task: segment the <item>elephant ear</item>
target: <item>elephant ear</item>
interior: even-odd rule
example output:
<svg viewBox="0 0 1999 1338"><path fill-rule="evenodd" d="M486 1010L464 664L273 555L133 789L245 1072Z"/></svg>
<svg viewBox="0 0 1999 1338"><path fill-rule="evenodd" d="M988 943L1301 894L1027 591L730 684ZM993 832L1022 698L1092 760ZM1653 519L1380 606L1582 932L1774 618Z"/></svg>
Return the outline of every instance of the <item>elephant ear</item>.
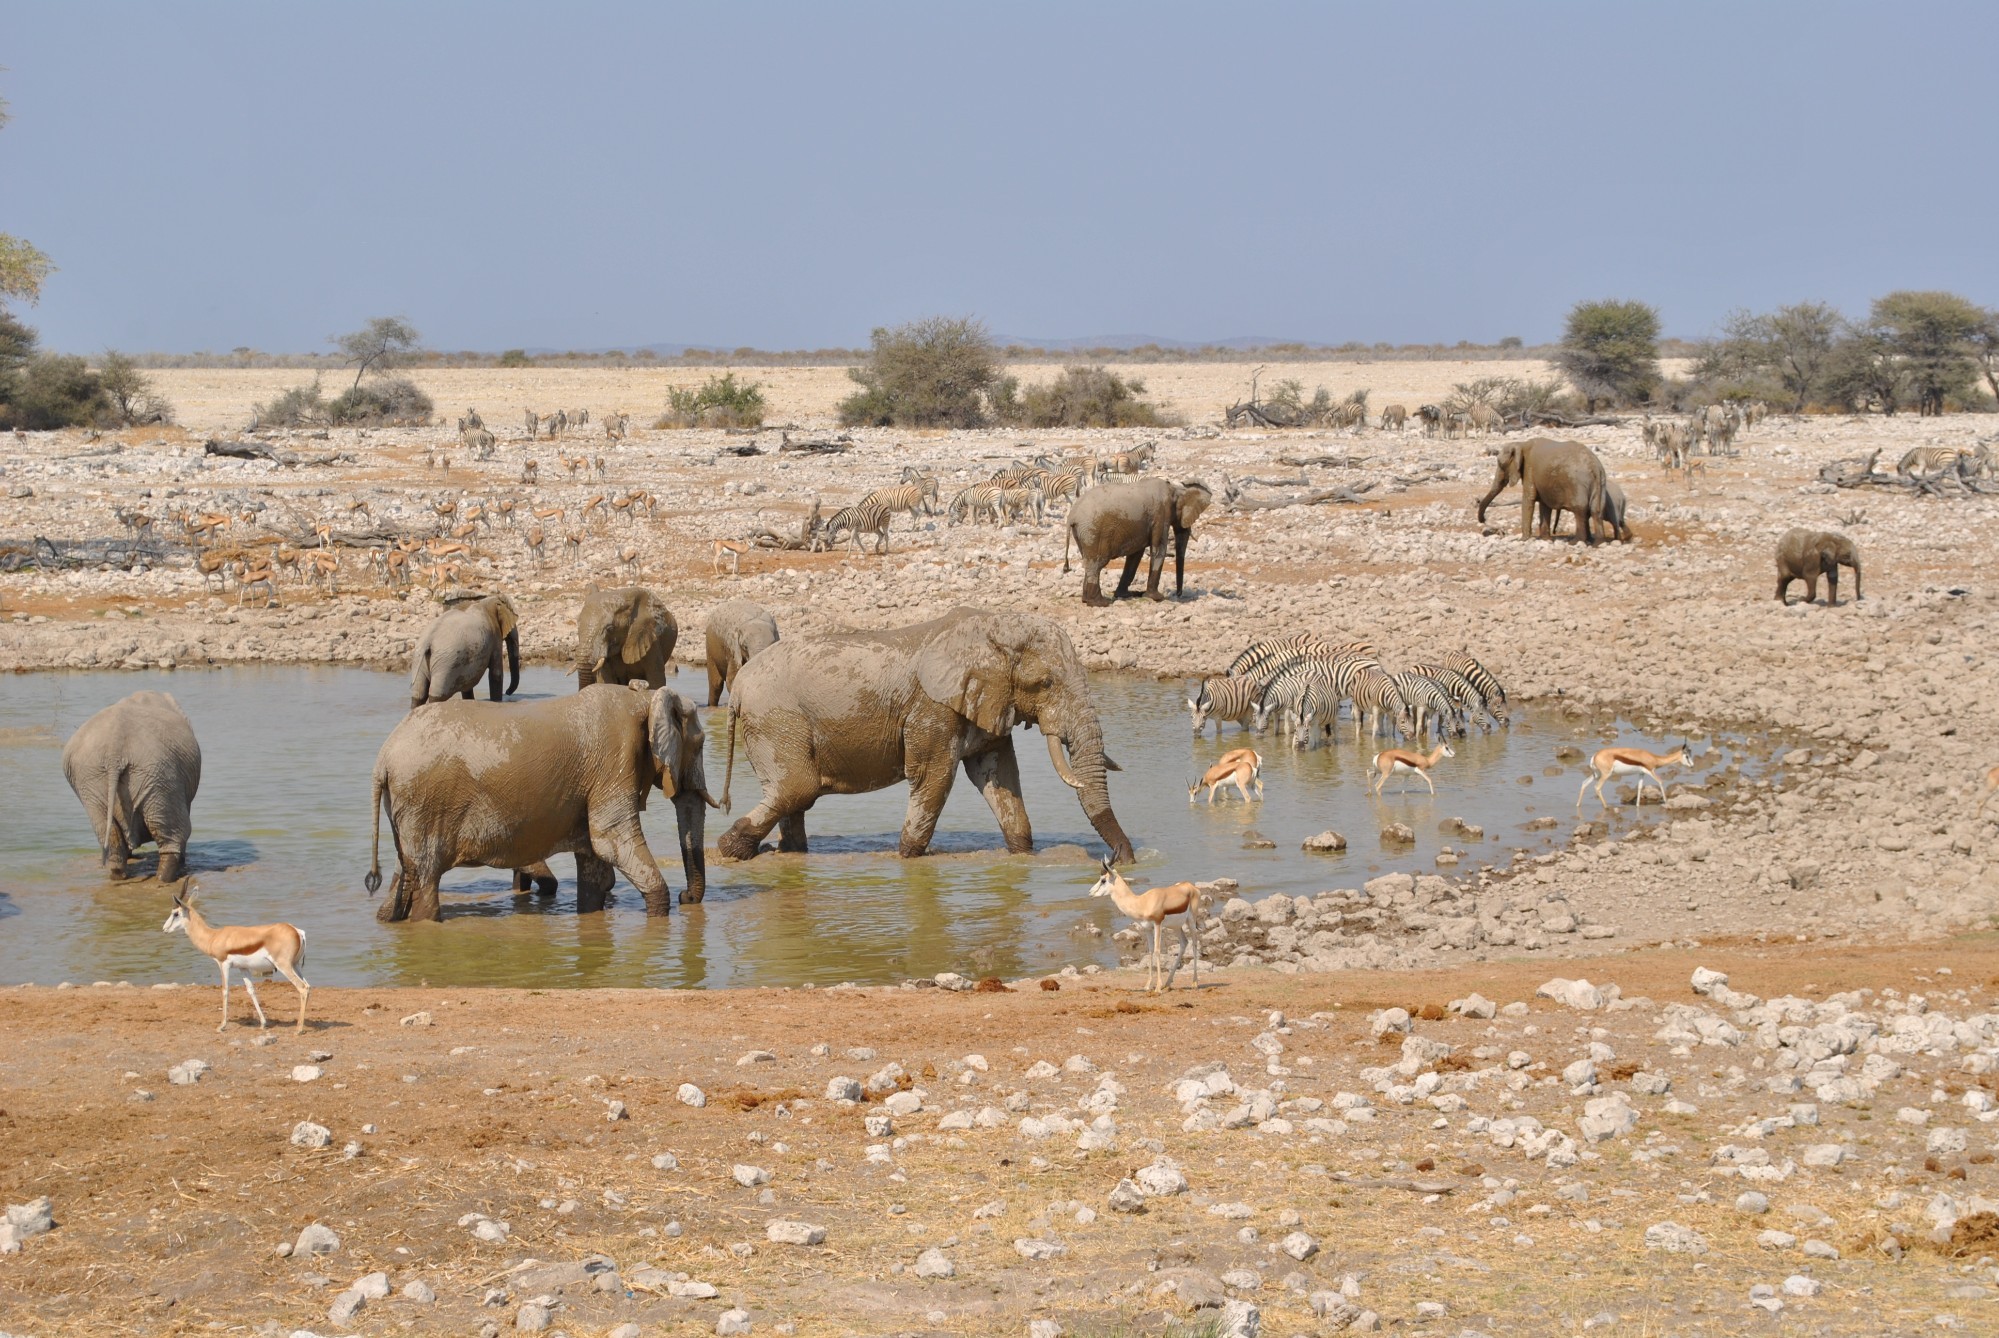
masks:
<svg viewBox="0 0 1999 1338"><path fill-rule="evenodd" d="M932 636L915 658L917 678L926 695L969 719L986 734L1003 735L1012 728L1017 718L1013 703L1014 677L1021 649L1004 638L990 615L967 616Z"/></svg>
<svg viewBox="0 0 1999 1338"><path fill-rule="evenodd" d="M669 799L677 795L684 775L683 752L685 744L686 718L678 708L683 703L671 689L659 688L650 693L647 714L649 748L658 774L658 786Z"/></svg>
<svg viewBox="0 0 1999 1338"><path fill-rule="evenodd" d="M658 637L658 621L653 610L653 602L649 593L642 593L632 602L631 619L621 650L621 657L628 664L643 660L651 651Z"/></svg>
<svg viewBox="0 0 1999 1338"><path fill-rule="evenodd" d="M1174 500L1178 525L1191 529L1212 502L1212 494L1206 485L1197 481L1189 481L1176 487Z"/></svg>
<svg viewBox="0 0 1999 1338"><path fill-rule="evenodd" d="M503 595L493 597L491 606L496 627L503 638L513 634L517 629L519 620L517 611L509 598Z"/></svg>

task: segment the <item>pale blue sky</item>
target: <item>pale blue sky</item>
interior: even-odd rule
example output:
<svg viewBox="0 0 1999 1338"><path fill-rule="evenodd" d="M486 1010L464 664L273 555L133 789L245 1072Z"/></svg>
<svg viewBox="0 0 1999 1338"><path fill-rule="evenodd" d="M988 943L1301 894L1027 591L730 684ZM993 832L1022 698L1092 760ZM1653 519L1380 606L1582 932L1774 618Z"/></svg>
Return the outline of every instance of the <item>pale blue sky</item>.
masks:
<svg viewBox="0 0 1999 1338"><path fill-rule="evenodd" d="M310 351L373 314L406 313L435 348L606 347L672 342L792 348L864 343L870 327L935 313L976 314L1002 335L1415 341L1553 337L1574 300L1615 295L1653 301L1673 335L1706 333L1732 308L1822 298L1854 312L1893 287L1944 287L1999 303L1988 67L1999 44L1999 4L1933 3L1077 4L104 3L15 0L0 17L0 87L15 117L0 139L0 228L40 244L61 268L28 318L57 349Z"/></svg>

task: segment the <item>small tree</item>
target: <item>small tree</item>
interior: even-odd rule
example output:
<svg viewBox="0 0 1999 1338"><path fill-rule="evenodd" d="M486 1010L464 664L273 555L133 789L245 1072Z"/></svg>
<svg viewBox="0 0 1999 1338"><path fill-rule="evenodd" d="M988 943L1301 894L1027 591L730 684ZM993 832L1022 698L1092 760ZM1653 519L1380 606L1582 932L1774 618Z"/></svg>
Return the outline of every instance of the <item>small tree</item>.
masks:
<svg viewBox="0 0 1999 1338"><path fill-rule="evenodd" d="M1767 373L1783 390L1794 413L1820 400L1827 390L1829 374L1843 321L1836 309L1822 302L1804 302L1781 307L1769 313L1736 312L1726 321L1723 341L1703 354L1703 379L1711 367L1722 376Z"/></svg>
<svg viewBox="0 0 1999 1338"><path fill-rule="evenodd" d="M842 424L917 427L976 427L988 420L990 398L1001 378L999 351L982 322L969 318L933 317L898 327L874 329L867 363L847 369L849 377L861 388L839 404Z"/></svg>
<svg viewBox="0 0 1999 1338"><path fill-rule="evenodd" d="M170 423L172 419L171 405L155 391L149 377L128 357L111 349L103 357L97 374L101 387L121 425L127 426L151 423Z"/></svg>
<svg viewBox="0 0 1999 1338"><path fill-rule="evenodd" d="M501 368L525 368L532 365L531 360L523 349L516 348L503 351L499 357L497 365Z"/></svg>
<svg viewBox="0 0 1999 1338"><path fill-rule="evenodd" d="M1826 364L1826 398L1850 411L1859 412L1875 407L1892 417L1909 393L1908 371L1882 333L1870 326L1844 326Z"/></svg>
<svg viewBox="0 0 1999 1338"><path fill-rule="evenodd" d="M1988 310L1983 313L1983 318L1979 327L1972 337L1972 349L1987 383L1995 398L1999 400L1999 311Z"/></svg>
<svg viewBox="0 0 1999 1338"><path fill-rule="evenodd" d="M1658 311L1643 302L1604 300L1579 302L1569 314L1555 362L1583 396L1592 412L1599 403L1637 403L1649 398L1660 379L1657 345L1660 327Z"/></svg>
<svg viewBox="0 0 1999 1338"><path fill-rule="evenodd" d="M1896 291L1873 302L1869 324L1901 363L1908 380L1910 395L1917 400L1919 414L1930 416L1942 414L1947 397L1960 396L1975 382L1979 368L1974 356L1974 342L1987 321L1987 313L1966 299L1941 291Z"/></svg>
<svg viewBox="0 0 1999 1338"><path fill-rule="evenodd" d="M379 317L371 320L361 329L344 335L334 336L331 341L338 347L345 361L356 366L355 388L359 387L363 376L370 371L385 373L403 365L420 344L420 335L406 319L399 317Z"/></svg>
<svg viewBox="0 0 1999 1338"><path fill-rule="evenodd" d="M23 239L0 232L0 299L13 298L33 303L38 301L43 284L54 268L47 255ZM0 98L0 127L4 127L10 118L5 100Z"/></svg>

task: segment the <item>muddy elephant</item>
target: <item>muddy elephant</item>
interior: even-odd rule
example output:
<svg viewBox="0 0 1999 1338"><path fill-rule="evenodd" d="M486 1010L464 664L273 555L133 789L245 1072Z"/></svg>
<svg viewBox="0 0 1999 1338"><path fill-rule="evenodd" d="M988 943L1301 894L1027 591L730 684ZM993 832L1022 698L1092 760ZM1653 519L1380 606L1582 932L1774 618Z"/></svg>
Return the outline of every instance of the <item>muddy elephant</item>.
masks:
<svg viewBox="0 0 1999 1338"><path fill-rule="evenodd" d="M1101 574L1105 565L1122 556L1127 562L1116 589L1117 597L1128 596L1142 557L1150 555L1146 598L1161 601L1160 581L1170 536L1174 561L1176 597L1184 592L1184 559L1192 527L1213 501L1209 487L1197 481L1175 483L1161 479L1098 486L1084 493L1068 510L1062 572L1070 572L1069 551L1072 540L1084 566L1083 601L1092 607L1110 604L1101 592Z"/></svg>
<svg viewBox="0 0 1999 1338"><path fill-rule="evenodd" d="M705 626L708 702L711 707L719 704L721 694L732 687L737 671L755 655L777 643L779 636L774 617L761 606L749 600L731 599L720 604L709 614Z"/></svg>
<svg viewBox="0 0 1999 1338"><path fill-rule="evenodd" d="M778 643L741 668L732 690L729 753L731 775L738 727L750 764L763 786L762 802L726 832L717 846L724 858L750 859L773 827L780 828L780 850L806 850L805 813L823 794L866 793L907 780L911 792L898 850L906 858L926 852L960 764L991 806L1011 853L1030 851L1033 843L1011 731L1031 723L1041 729L1057 774L1078 793L1081 807L1118 862L1130 862L1133 849L1110 806L1106 772L1117 768L1107 756L1083 667L1066 633L1049 619L1029 614L962 608L915 626Z"/></svg>
<svg viewBox="0 0 1999 1338"><path fill-rule="evenodd" d="M1621 542L1630 542L1632 538L1628 523L1628 509L1625 493L1616 481L1607 477L1602 505L1597 517L1606 527L1611 537ZM1539 529L1552 537L1558 537L1564 512L1541 503L1537 507Z"/></svg>
<svg viewBox="0 0 1999 1338"><path fill-rule="evenodd" d="M380 824L386 808L398 868L377 920L440 920L438 881L450 869L475 866L547 873L541 862L560 852L576 856L578 912L601 911L618 871L641 890L649 916L669 914L668 886L647 844L640 817L655 786L673 800L687 885L679 900L698 903L705 893L704 821L710 800L702 760L704 737L696 707L675 691L598 684L568 696L527 703L446 702L404 718L380 748L373 773L373 853L365 884L371 893L380 888Z"/></svg>
<svg viewBox="0 0 1999 1338"><path fill-rule="evenodd" d="M1822 574L1828 582L1827 607L1838 606L1837 588L1840 566L1850 567L1853 573L1855 601L1862 598L1862 569L1857 547L1849 537L1835 532L1793 528L1781 535L1776 552L1777 583L1776 599L1788 605L1787 590L1793 580L1802 580L1806 586L1806 603L1816 601L1818 580Z"/></svg>
<svg viewBox="0 0 1999 1338"><path fill-rule="evenodd" d="M496 701L518 690L520 671L519 617L512 601L505 595L471 595L447 601L447 606L424 631L411 658L411 709L460 696L471 700L482 677L488 678L491 700Z"/></svg>
<svg viewBox="0 0 1999 1338"><path fill-rule="evenodd" d="M1531 538L1537 507L1545 508L1543 515L1559 509L1575 512L1584 543L1592 546L1596 541L1596 521L1603 513L1607 476L1599 458L1584 443L1535 438L1503 445L1498 452L1494 481L1477 505L1477 519L1483 525L1490 503L1506 488L1518 482L1522 489L1521 538Z"/></svg>
<svg viewBox="0 0 1999 1338"><path fill-rule="evenodd" d="M628 684L641 679L653 688L665 684L678 634L677 619L655 593L640 586L601 588L593 582L587 585L578 619L578 646L575 664L579 688L597 683Z"/></svg>
<svg viewBox="0 0 1999 1338"><path fill-rule="evenodd" d="M128 876L127 863L136 847L153 840L159 848L157 880L168 883L181 878L191 826L190 808L201 781L201 752L190 723L172 696L156 691L138 691L92 715L67 741L60 757L65 778L84 806L100 845L101 859L110 878L120 881Z"/></svg>

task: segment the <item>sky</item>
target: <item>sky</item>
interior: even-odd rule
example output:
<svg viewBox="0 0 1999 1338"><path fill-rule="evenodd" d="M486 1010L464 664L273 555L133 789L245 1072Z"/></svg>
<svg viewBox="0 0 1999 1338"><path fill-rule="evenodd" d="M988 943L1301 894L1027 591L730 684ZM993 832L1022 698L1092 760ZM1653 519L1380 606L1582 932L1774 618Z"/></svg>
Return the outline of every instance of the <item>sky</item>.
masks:
<svg viewBox="0 0 1999 1338"><path fill-rule="evenodd" d="M1999 4L1780 0L1666 3L949 3L265 3L15 0L0 15L0 88L14 119L0 135L0 229L37 243L60 268L26 319L58 350L314 352L374 315L404 314L435 349L607 348L669 343L792 349L865 344L870 329L936 314L977 316L1002 337L1288 338L1327 343L1552 340L1575 301L1615 296L1652 302L1672 336L1711 333L1731 310L1824 299L1853 314L1893 288L1943 288L1999 304L1999 175L1991 171L1987 66L1999 44Z"/></svg>

